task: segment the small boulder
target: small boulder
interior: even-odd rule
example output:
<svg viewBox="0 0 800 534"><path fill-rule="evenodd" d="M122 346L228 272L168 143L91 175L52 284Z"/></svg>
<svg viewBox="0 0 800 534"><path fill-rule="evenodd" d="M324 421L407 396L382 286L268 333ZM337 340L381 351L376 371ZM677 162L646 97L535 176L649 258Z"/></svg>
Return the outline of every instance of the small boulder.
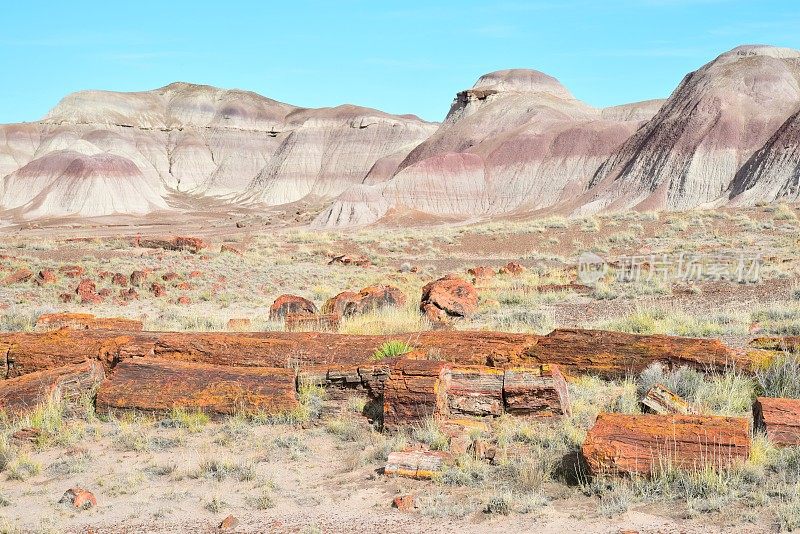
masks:
<svg viewBox="0 0 800 534"><path fill-rule="evenodd" d="M361 267L368 267L372 265L371 260L363 255L357 255L341 254L332 257L328 264L329 265L335 264L348 265L353 265Z"/></svg>
<svg viewBox="0 0 800 534"><path fill-rule="evenodd" d="M504 266L499 269L498 274L518 276L524 273L525 269L520 263L511 261Z"/></svg>
<svg viewBox="0 0 800 534"><path fill-rule="evenodd" d="M192 302L191 298L187 296L179 296L176 300L176 304L183 305L190 305Z"/></svg>
<svg viewBox="0 0 800 534"><path fill-rule="evenodd" d="M98 304L102 302L102 297L97 292L95 283L89 279L82 279L79 283L75 291L79 298L82 304Z"/></svg>
<svg viewBox="0 0 800 534"><path fill-rule="evenodd" d="M251 320L248 318L230 318L227 323L227 330L238 331L248 331L251 327Z"/></svg>
<svg viewBox="0 0 800 534"><path fill-rule="evenodd" d="M85 510L93 507L97 505L96 497L90 492L79 487L75 487L66 491L59 501L62 504L66 504L79 510Z"/></svg>
<svg viewBox="0 0 800 534"><path fill-rule="evenodd" d="M478 284L486 282L494 277L495 273L494 269L488 267L482 266L479 266L471 268L467 271L472 277L473 283Z"/></svg>
<svg viewBox="0 0 800 534"><path fill-rule="evenodd" d="M414 494L404 494L402 495L395 496L392 502L392 507L397 509L402 512L408 512L413 511L415 505Z"/></svg>
<svg viewBox="0 0 800 534"><path fill-rule="evenodd" d="M171 281L176 279L180 276L177 273L173 272L168 272L161 276L161 279L166 282Z"/></svg>
<svg viewBox="0 0 800 534"><path fill-rule="evenodd" d="M231 253L239 256L243 256L243 251L238 246L231 244L226 243L222 244L219 253Z"/></svg>
<svg viewBox="0 0 800 534"><path fill-rule="evenodd" d="M478 301L478 295L474 286L462 278L453 275L449 275L430 283L423 287L420 309L428 318L435 322L447 321L450 317L466 317L476 312Z"/></svg>
<svg viewBox="0 0 800 534"><path fill-rule="evenodd" d="M68 278L78 278L84 275L86 270L82 267L77 265L66 265L59 268L59 272L63 274Z"/></svg>
<svg viewBox="0 0 800 534"><path fill-rule="evenodd" d="M237 518L232 515L228 515L225 519L223 519L218 528L221 530L230 530L234 529L238 526L239 522Z"/></svg>
<svg viewBox="0 0 800 534"><path fill-rule="evenodd" d="M121 273L114 273L111 279L111 284L123 287L127 287L128 283L128 277L127 277Z"/></svg>
<svg viewBox="0 0 800 534"><path fill-rule="evenodd" d="M286 294L280 296L275 300L270 308L270 312L269 316L270 320L280 320L285 318L288 313L299 314L303 313L308 314L314 314L318 312L317 308L313 302L300 296Z"/></svg>
<svg viewBox="0 0 800 534"><path fill-rule="evenodd" d="M359 293L352 291L343 291L327 300L322 307L322 313L343 316L348 304L357 302L359 297Z"/></svg>
<svg viewBox="0 0 800 534"><path fill-rule="evenodd" d="M150 292L156 297L161 297L166 295L166 289L164 285L156 282L153 282L150 287Z"/></svg>
<svg viewBox="0 0 800 534"><path fill-rule="evenodd" d="M2 285L11 285L28 281L33 277L33 272L26 268L22 268L17 270L7 277L2 281Z"/></svg>
<svg viewBox="0 0 800 534"><path fill-rule="evenodd" d="M130 278L130 285L134 287L144 287L147 277L147 272L140 270L136 270L131 273Z"/></svg>
<svg viewBox="0 0 800 534"><path fill-rule="evenodd" d="M57 282L57 278L55 273L51 270L41 270L34 279L34 283L39 286L43 286L49 284L53 284Z"/></svg>

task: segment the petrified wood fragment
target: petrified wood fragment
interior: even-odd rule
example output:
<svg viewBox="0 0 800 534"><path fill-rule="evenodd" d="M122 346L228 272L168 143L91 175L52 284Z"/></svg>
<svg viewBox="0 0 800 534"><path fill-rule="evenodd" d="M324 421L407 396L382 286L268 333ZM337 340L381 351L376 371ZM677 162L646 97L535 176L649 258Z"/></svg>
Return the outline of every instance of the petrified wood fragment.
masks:
<svg viewBox="0 0 800 534"><path fill-rule="evenodd" d="M386 465L384 469L384 474L391 476L401 476L418 479L429 479L433 477L435 473L440 472L450 457L449 453L437 451L416 451L391 452L388 456Z"/></svg>
<svg viewBox="0 0 800 534"><path fill-rule="evenodd" d="M570 413L570 405L566 382L557 365L542 365L528 368L521 367L506 369L504 374L503 395L506 412L516 415L527 415L539 417L559 416Z"/></svg>
<svg viewBox="0 0 800 534"><path fill-rule="evenodd" d="M143 323L137 320L115 317L109 318L101 317L97 317L92 314L84 313L55 313L51 314L43 314L37 320L34 327L35 331L40 332L47 332L67 328L75 330L97 330L140 331L143 329Z"/></svg>
<svg viewBox="0 0 800 534"><path fill-rule="evenodd" d="M687 401L661 384L654 384L647 392L642 399L641 403L649 412L662 415L667 414L688 414L695 413Z"/></svg>
<svg viewBox="0 0 800 534"><path fill-rule="evenodd" d="M748 419L743 418L691 415L637 415L601 413L590 430L582 448L582 452L592 474L622 474L627 473L648 475L662 469L679 468L686 469L723 468L748 458L751 444Z"/></svg>
<svg viewBox="0 0 800 534"><path fill-rule="evenodd" d="M793 446L800 445L800 399L778 398L758 397L754 405L754 423L756 427L765 431L768 438L773 444L780 446Z"/></svg>
<svg viewBox="0 0 800 534"><path fill-rule="evenodd" d="M277 368L255 368L233 367L170 361L148 358L132 358L119 363L112 374L102 384L97 395L97 408L99 412L118 410L137 410L147 412L167 412L176 407L201 410L212 415L228 415L238 412L276 414L291 412L298 406L295 389L295 375L292 370Z"/></svg>
<svg viewBox="0 0 800 534"><path fill-rule="evenodd" d="M76 405L83 395L92 395L95 387L104 379L104 370L99 361L86 361L82 363L69 365L53 369L44 370L5 380L0 380L0 409L13 416L20 416L31 411L50 400L60 399L67 408Z"/></svg>

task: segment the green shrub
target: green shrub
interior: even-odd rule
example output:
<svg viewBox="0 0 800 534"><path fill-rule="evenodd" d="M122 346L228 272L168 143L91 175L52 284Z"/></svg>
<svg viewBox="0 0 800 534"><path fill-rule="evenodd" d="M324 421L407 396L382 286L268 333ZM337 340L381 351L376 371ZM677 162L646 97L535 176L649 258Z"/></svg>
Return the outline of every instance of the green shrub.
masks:
<svg viewBox="0 0 800 534"><path fill-rule="evenodd" d="M374 360L379 361L387 358L401 356L414 350L409 344L402 341L392 340L384 343L377 349L373 355Z"/></svg>

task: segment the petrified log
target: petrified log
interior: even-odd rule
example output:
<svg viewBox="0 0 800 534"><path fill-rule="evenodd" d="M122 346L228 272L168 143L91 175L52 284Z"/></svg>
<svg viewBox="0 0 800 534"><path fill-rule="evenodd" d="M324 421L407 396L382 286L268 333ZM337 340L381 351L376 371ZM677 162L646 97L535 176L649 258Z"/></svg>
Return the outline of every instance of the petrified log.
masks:
<svg viewBox="0 0 800 534"><path fill-rule="evenodd" d="M143 322L131 319L114 317L110 318L97 317L92 314L84 313L54 313L52 314L44 314L39 317L35 323L34 330L38 332L45 332L67 328L78 330L98 330L139 331L143 330Z"/></svg>
<svg viewBox="0 0 800 534"><path fill-rule="evenodd" d="M66 329L44 333L10 333L0 334L0 365L2 365L5 378L10 378L46 369L52 369L66 365L80 363L86 360L99 360L108 371L117 361L134 356L152 356L156 336L143 332L121 333L113 331L93 330L78 331Z"/></svg>
<svg viewBox="0 0 800 534"><path fill-rule="evenodd" d="M667 414L690 414L694 412L688 402L661 384L654 384L647 392L644 396L641 402L647 410L653 413L662 415Z"/></svg>
<svg viewBox="0 0 800 534"><path fill-rule="evenodd" d="M800 351L800 336L787 336L785 337L758 337L749 342L749 346L755 349L759 349L775 351L783 351L796 352Z"/></svg>
<svg viewBox="0 0 800 534"><path fill-rule="evenodd" d="M557 365L542 365L535 367L506 369L504 375L503 392L505 411L515 415L527 415L539 417L545 417L565 415L570 413L570 405L566 382Z"/></svg>
<svg viewBox="0 0 800 534"><path fill-rule="evenodd" d="M780 446L791 446L800 445L800 399L758 397L754 405L754 423L756 427L765 431L768 438L773 444Z"/></svg>
<svg viewBox="0 0 800 534"><path fill-rule="evenodd" d="M201 410L212 415L228 415L238 412L275 414L292 412L298 405L295 388L295 373L289 369L232 367L169 361L147 358L132 358L119 363L112 374L102 384L98 392L96 404L99 412L119 410L134 410L157 413L169 411L176 407Z"/></svg>
<svg viewBox="0 0 800 534"><path fill-rule="evenodd" d="M528 348L524 354L529 363L554 363L572 372L590 372L608 376L623 376L627 374L638 374L653 362L662 362L671 367L685 365L703 370L724 368L733 365L743 368L749 368L749 359L743 354L728 347L718 340L657 335L640 335L598 330L570 329L558 329L540 338L537 344Z"/></svg>
<svg viewBox="0 0 800 534"><path fill-rule="evenodd" d="M179 251L188 251L196 254L201 250L208 247L208 244L200 238L184 236L177 236L170 238L148 237L144 238L140 237L135 238L133 242L136 247L149 248Z"/></svg>
<svg viewBox="0 0 800 534"><path fill-rule="evenodd" d="M400 426L415 423L427 417L440 413L447 413L446 398L446 384L442 380L442 373L446 368L446 362L424 360L402 359L391 366L389 377L385 384L384 391L384 428L395 429Z"/></svg>
<svg viewBox="0 0 800 534"><path fill-rule="evenodd" d="M659 470L672 468L699 469L704 467L723 468L748 458L751 444L748 419L742 418L690 415L636 415L601 413L590 430L582 448L582 452L592 474L621 474L625 473L649 475Z"/></svg>
<svg viewBox="0 0 800 534"><path fill-rule="evenodd" d="M290 332L307 331L317 331L334 332L338 330L340 322L340 316L336 314L317 314L311 315L304 313L288 313L285 318L285 330Z"/></svg>
<svg viewBox="0 0 800 534"><path fill-rule="evenodd" d="M446 452L434 451L418 451L413 451L393 452L389 453L384 471L384 475L395 476L400 476L418 479L429 479L433 477L435 473L440 472L445 464L450 459L450 455Z"/></svg>
<svg viewBox="0 0 800 534"><path fill-rule="evenodd" d="M449 368L444 371L442 379L446 385L446 392L447 406L449 413L454 415L487 416L500 416L503 411L503 370L481 366L459 366Z"/></svg>
<svg viewBox="0 0 800 534"><path fill-rule="evenodd" d="M92 394L93 390L104 379L104 370L99 361L86 361L82 363L26 374L26 375L6 380L0 380L0 409L13 416L20 416L33 410L40 405L51 399L61 399L68 407L76 403L85 394Z"/></svg>

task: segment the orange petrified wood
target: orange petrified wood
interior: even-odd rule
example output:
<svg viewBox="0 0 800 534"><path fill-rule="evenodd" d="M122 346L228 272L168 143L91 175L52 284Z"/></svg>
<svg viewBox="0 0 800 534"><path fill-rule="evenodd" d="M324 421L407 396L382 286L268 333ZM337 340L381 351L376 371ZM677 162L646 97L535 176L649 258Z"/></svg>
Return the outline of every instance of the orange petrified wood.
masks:
<svg viewBox="0 0 800 534"><path fill-rule="evenodd" d="M289 369L259 367L247 368L170 361L148 358L132 358L119 363L112 374L103 383L98 391L96 405L99 413L118 410L137 410L147 412L166 412L177 407L201 410L212 415L228 415L236 412L276 414L291 412L298 406L295 388L295 373Z"/></svg>
<svg viewBox="0 0 800 534"><path fill-rule="evenodd" d="M58 398L68 403L72 403L80 399L81 395L92 394L94 388L104 379L104 370L99 361L86 361L78 364L74 364L27 374L19 377L6 380L0 380L0 408L8 414L19 416L31 411L51 398Z"/></svg>
<svg viewBox="0 0 800 534"><path fill-rule="evenodd" d="M142 321L124 318L114 317L109 318L101 317L97 317L92 314L84 313L54 313L52 314L43 314L37 320L34 327L37 332L44 332L68 328L76 330L95 330L140 331L144 328Z"/></svg>
<svg viewBox="0 0 800 534"><path fill-rule="evenodd" d="M539 339L538 343L527 349L525 355L530 363L553 363L575 372L592 372L608 376L621 376L627 374L637 374L653 362L662 362L672 366L685 365L702 369L718 369L733 365L745 368L749 367L749 360L742 354L728 347L718 340L678 337L662 335L640 335L598 330L570 329L558 329Z"/></svg>
<svg viewBox="0 0 800 534"><path fill-rule="evenodd" d="M754 423L756 427L765 430L768 438L774 444L780 446L793 446L800 445L800 399L778 398L758 397L754 405Z"/></svg>
<svg viewBox="0 0 800 534"><path fill-rule="evenodd" d="M751 444L748 419L742 418L690 415L634 415L610 413L601 413L589 432L582 448L582 452L592 474L641 474L648 475L660 469L674 467L688 469L695 469L707 466L714 468L725 467L748 458Z"/></svg>
<svg viewBox="0 0 800 534"><path fill-rule="evenodd" d="M404 359L396 362L391 367L389 377L385 384L384 393L384 427L390 429L416 422L434 414L447 413L446 402L446 385L443 381L443 371L447 366L446 362L423 360Z"/></svg>

